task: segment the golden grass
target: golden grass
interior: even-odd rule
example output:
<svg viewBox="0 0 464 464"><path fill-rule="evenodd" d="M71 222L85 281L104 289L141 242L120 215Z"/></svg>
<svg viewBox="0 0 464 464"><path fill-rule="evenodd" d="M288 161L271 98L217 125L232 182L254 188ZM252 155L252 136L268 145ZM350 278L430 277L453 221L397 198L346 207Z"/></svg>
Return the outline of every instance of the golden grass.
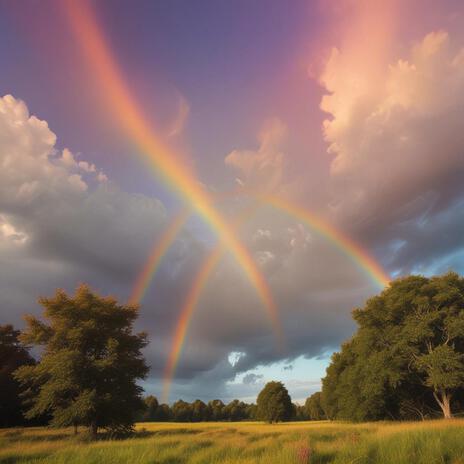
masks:
<svg viewBox="0 0 464 464"><path fill-rule="evenodd" d="M464 464L464 420L400 423L375 423L355 424L323 421L319 422L299 422L271 425L254 422L226 423L152 423L138 424L136 436L127 440L87 442L82 440L83 434L74 437L71 429L28 428L0 430L0 463L8 464L19 463L75 464L80 463L183 464L277 463L281 464L348 463L428 464L435 463Z"/></svg>

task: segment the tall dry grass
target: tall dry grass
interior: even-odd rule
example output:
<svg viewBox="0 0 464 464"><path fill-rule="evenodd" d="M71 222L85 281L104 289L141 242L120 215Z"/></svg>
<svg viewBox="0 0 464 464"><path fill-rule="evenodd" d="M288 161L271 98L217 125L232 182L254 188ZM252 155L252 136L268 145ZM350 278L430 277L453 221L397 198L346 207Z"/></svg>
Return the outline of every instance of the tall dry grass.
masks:
<svg viewBox="0 0 464 464"><path fill-rule="evenodd" d="M228 464L233 463L252 464L291 464L340 463L431 464L435 463L464 464L464 420L452 420L415 423L382 423L354 424L331 422L308 422L271 425L259 423L199 423L195 424L161 423L138 424L136 436L127 440L87 442L83 433L74 438L71 429L52 429L40 428L0 430L0 463L104 464L109 463L154 464Z"/></svg>

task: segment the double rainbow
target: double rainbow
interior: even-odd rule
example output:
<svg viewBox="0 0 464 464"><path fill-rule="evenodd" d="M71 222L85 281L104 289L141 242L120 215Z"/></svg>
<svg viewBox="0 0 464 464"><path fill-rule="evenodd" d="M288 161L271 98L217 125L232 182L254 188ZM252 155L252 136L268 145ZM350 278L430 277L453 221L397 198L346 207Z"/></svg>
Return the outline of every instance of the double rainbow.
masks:
<svg viewBox="0 0 464 464"><path fill-rule="evenodd" d="M300 221L326 240L331 243L358 266L370 279L374 284L380 288L386 287L390 280L389 276L371 255L348 236L320 217L302 206L271 194L262 194L242 191L259 202L272 207ZM168 400L170 388L185 340L190 322L201 295L210 275L223 253L223 247L219 245L212 251L195 276L177 320L170 351L163 378L163 402ZM142 288L146 289L157 271L162 258L176 238L173 230L179 231L186 218L182 215L178 215L172 222L153 250L152 255L157 256L157 260L150 261L136 280L135 288Z"/></svg>
<svg viewBox="0 0 464 464"><path fill-rule="evenodd" d="M196 179L186 167L178 161L176 154L163 144L160 137L156 135L143 115L124 80L99 27L91 7L86 0L67 0L63 3L73 32L98 79L102 93L123 128L142 154L144 154L157 174L162 174L164 181L196 210L212 228L232 253L256 289L267 311L276 335L281 338L281 329L277 309L267 284L247 250L236 238L226 222L212 205L212 200Z"/></svg>
<svg viewBox="0 0 464 464"><path fill-rule="evenodd" d="M153 131L131 94L114 59L98 25L91 7L86 0L67 0L63 3L73 31L101 85L102 94L127 134L157 173L161 174L164 181L185 200L211 227L218 235L220 243L205 262L196 277L188 294L177 325L170 356L165 373L164 385L167 391L176 367L188 327L199 298L210 274L223 252L223 248L230 250L256 289L267 310L274 331L278 338L283 338L277 310L268 286L245 247L236 239L232 229L214 207L212 199L197 181L195 177L178 159L175 153L170 150ZM271 195L255 194L255 198L300 220L332 243L366 272L375 283L382 287L388 285L389 277L377 262L355 242L331 225L302 207ZM155 245L131 295L131 303L140 301L162 258L187 219L180 215L168 228L160 241Z"/></svg>

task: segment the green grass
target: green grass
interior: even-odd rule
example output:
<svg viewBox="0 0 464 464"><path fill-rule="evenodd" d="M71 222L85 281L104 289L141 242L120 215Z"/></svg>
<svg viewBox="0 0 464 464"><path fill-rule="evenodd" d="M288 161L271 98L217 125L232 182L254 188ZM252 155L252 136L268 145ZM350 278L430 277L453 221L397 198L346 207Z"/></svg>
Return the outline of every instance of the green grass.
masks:
<svg viewBox="0 0 464 464"><path fill-rule="evenodd" d="M250 422L244 423L201 423L195 424L161 423L138 424L136 436L127 440L87 442L83 441L83 433L74 438L70 429L58 429L37 428L0 430L0 464L30 463L81 464L129 463L134 464L228 464L232 463L257 464L351 463L356 464L378 463L389 464L464 464L464 420L407 423L382 423L352 424L336 422L306 422L271 425Z"/></svg>

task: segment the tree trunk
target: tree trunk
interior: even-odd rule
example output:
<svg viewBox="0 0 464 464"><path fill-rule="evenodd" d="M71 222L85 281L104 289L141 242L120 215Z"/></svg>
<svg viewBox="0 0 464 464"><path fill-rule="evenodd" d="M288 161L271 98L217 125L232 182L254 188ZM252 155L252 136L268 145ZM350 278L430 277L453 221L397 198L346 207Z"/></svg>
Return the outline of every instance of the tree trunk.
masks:
<svg viewBox="0 0 464 464"><path fill-rule="evenodd" d="M95 440L97 437L97 433L98 429L96 421L92 421L89 427L89 432L92 439Z"/></svg>
<svg viewBox="0 0 464 464"><path fill-rule="evenodd" d="M447 392L442 390L438 392L433 392L433 394L437 402L442 410L444 418L448 419L452 418L451 407L451 393L447 393Z"/></svg>
<svg viewBox="0 0 464 464"><path fill-rule="evenodd" d="M74 435L77 435L78 431L78 425L76 422L72 425L74 425Z"/></svg>
<svg viewBox="0 0 464 464"><path fill-rule="evenodd" d="M451 400L450 395L443 394L443 405L442 409L443 409L444 418L448 419L452 417L451 411L450 398Z"/></svg>

